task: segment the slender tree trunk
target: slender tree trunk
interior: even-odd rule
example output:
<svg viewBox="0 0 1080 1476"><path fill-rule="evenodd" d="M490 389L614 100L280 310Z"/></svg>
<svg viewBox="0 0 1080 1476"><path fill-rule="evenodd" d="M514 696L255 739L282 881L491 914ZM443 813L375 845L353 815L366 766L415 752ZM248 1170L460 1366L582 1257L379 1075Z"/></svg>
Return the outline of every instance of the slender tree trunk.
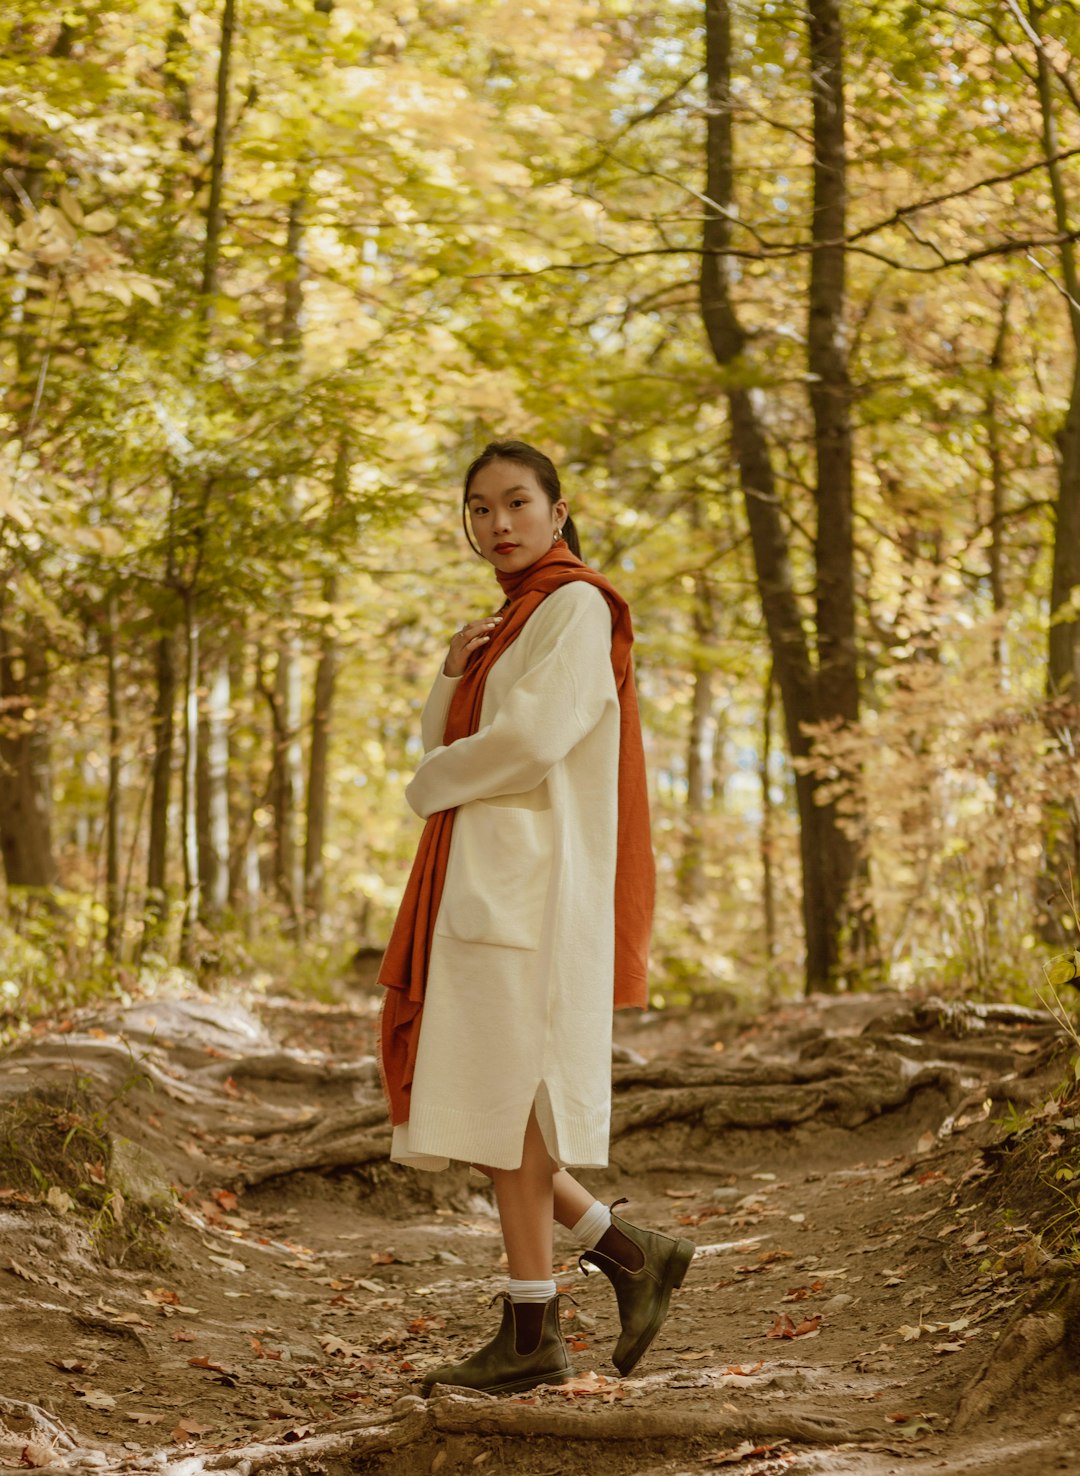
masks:
<svg viewBox="0 0 1080 1476"><path fill-rule="evenodd" d="M121 955L124 922L121 901L120 809L121 795L121 724L118 667L115 634L116 611L115 596L110 593L105 606L104 645L107 671L108 753L108 789L106 803L106 951L109 958L116 959Z"/></svg>
<svg viewBox="0 0 1080 1476"><path fill-rule="evenodd" d="M1006 559L1005 524L1007 489L999 420L1000 404L998 389L999 377L1004 367L1011 290L1007 287L1002 296L998 328L989 361L990 381L986 399L985 418L991 485L989 570L992 604L997 623L993 641L993 655L999 686L1003 691L1008 684L1007 665L1007 649L1004 626L1006 599L1004 571Z"/></svg>
<svg viewBox="0 0 1080 1476"><path fill-rule="evenodd" d="M236 23L235 0L224 0L219 46L219 53L216 88L215 124L213 137L209 195L207 207L201 290L204 326L208 326L214 315L213 301L218 282L218 266L223 220L222 206L228 127L228 109L231 55Z"/></svg>
<svg viewBox="0 0 1080 1476"><path fill-rule="evenodd" d="M324 847L326 834L328 763L332 709L337 670L337 645L332 625L328 620L323 632L314 683L308 775L304 864L304 887L305 905L309 918L316 923L321 919L325 897ZM337 580L331 573L324 582L323 599L332 606L337 593Z"/></svg>
<svg viewBox="0 0 1080 1476"><path fill-rule="evenodd" d="M147 886L146 909L149 934L156 932L165 918L167 907L167 866L170 796L173 749L174 712L176 695L175 630L170 621L158 637L156 665L156 695L153 719L154 747L150 803L150 824L147 860Z"/></svg>
<svg viewBox="0 0 1080 1476"><path fill-rule="evenodd" d="M715 638L715 619L707 580L699 575L696 584L693 612L694 648L691 664L693 692L687 748L687 788L685 841L680 868L680 887L686 901L700 901L706 896L706 836L707 816L713 788L713 762L715 734L712 645Z"/></svg>
<svg viewBox="0 0 1080 1476"><path fill-rule="evenodd" d="M1047 678L1052 736L1065 751L1075 756L1080 750L1080 612L1074 603L1080 596L1080 287L1074 242L1068 238L1072 228L1063 170L1060 161L1048 164L1056 227L1063 239L1059 249L1073 352L1072 376L1067 412L1058 436L1058 485L1050 596ZM1070 908L1061 902L1080 877L1080 799L1063 794L1058 802L1048 805L1045 819L1043 896L1045 905L1043 932L1050 941L1064 937L1056 918L1069 915ZM1039 33L1045 8L1032 2L1028 11L1036 54L1038 94L1046 159L1054 160L1060 149L1053 90L1053 69ZM1069 933L1070 946L1075 945L1075 933Z"/></svg>
<svg viewBox="0 0 1080 1476"><path fill-rule="evenodd" d="M201 915L207 923L221 918L221 893L228 888L228 810L222 784L215 780L210 750L215 749L218 774L221 769L220 745L222 741L220 726L211 733L212 719L200 720L198 692L201 633L193 618L189 623L189 664L196 662L196 687L188 690L189 715L186 730L185 767L185 852L186 904L182 939L190 952L190 927ZM224 0L220 33L209 195L203 248L200 321L202 333L201 356L206 354L214 319L224 215L222 207L228 137L228 109L232 48L236 24L235 0ZM174 102L180 117L190 122L190 102L184 85L174 87ZM174 12L174 26L169 38L177 52L183 43L182 16ZM220 666L209 673L208 692L218 692L227 678ZM203 487L203 515L214 493L214 479L210 476ZM187 597L193 607L196 597L196 574L192 574ZM201 548L202 529L195 530ZM224 737L227 770L227 728Z"/></svg>
<svg viewBox="0 0 1080 1476"><path fill-rule="evenodd" d="M332 713L338 663L336 638L331 615L324 624L315 679L308 778L304 873L304 894L307 913L317 923L321 918L325 901L325 877L324 854L327 817L328 762ZM343 433L338 442L332 481L332 499L325 532L331 536L347 499L351 448L348 436ZM332 571L324 578L323 600L332 608L337 598L337 577Z"/></svg>
<svg viewBox="0 0 1080 1476"><path fill-rule="evenodd" d="M775 807L772 800L771 780L773 715L775 680L773 668L770 664L763 693L761 764L760 777L762 809L760 840L760 851L762 871L762 899L767 961L771 963L778 953L778 938L773 860L775 848Z"/></svg>
<svg viewBox="0 0 1080 1476"><path fill-rule="evenodd" d="M0 604L0 849L8 886L48 889L57 881L51 825L50 747L45 715L49 681L43 632L24 619L16 629L14 613Z"/></svg>
<svg viewBox="0 0 1080 1476"><path fill-rule="evenodd" d="M206 838L207 876L205 894L205 909L209 919L219 922L229 901L230 861L229 747L231 703L229 666L219 658L208 686L206 732L206 773L208 833Z"/></svg>
<svg viewBox="0 0 1080 1476"><path fill-rule="evenodd" d="M269 705L273 735L272 764L269 791L269 798L273 821L272 877L275 893L286 905L292 930L298 930L301 895L295 888L298 852L295 839L296 805L298 792L294 759L296 735L290 720L300 718L295 706L298 693L298 675L294 637L283 636L279 642L273 687L259 673L260 688Z"/></svg>
<svg viewBox="0 0 1080 1476"><path fill-rule="evenodd" d="M727 393L733 456L738 467L761 601L783 707L786 737L793 759L809 757L811 745L803 726L818 722L816 680L804 632L764 422L763 392L742 387L739 371L746 340L735 311L730 249L731 221L735 216L731 95L731 18L728 0L706 0L706 54L708 81L707 175L701 280L701 312L713 354L720 365L730 371ZM795 781L799 815L807 987L812 989L828 987L837 961L839 919L831 912L819 858L822 816L815 802L815 780L797 768Z"/></svg>
<svg viewBox="0 0 1080 1476"><path fill-rule="evenodd" d="M184 907L181 925L181 955L186 963L193 959L193 928L200 915L200 883L196 807L196 776L198 737L198 699L200 640L195 593L190 587L185 596L185 641L187 654L185 680L181 823L184 891Z"/></svg>
<svg viewBox="0 0 1080 1476"><path fill-rule="evenodd" d="M817 530L815 544L819 719L842 728L859 721L859 687L854 576L853 490L853 445L846 309L846 169L844 47L840 0L807 0L814 149L814 201L808 299L807 357L815 434ZM821 861L827 909L847 934L846 946L852 957L865 961L873 950L874 927L869 912L866 860L840 823L835 805L821 806ZM853 888L857 878L862 885L858 901ZM841 960L834 946L833 969Z"/></svg>

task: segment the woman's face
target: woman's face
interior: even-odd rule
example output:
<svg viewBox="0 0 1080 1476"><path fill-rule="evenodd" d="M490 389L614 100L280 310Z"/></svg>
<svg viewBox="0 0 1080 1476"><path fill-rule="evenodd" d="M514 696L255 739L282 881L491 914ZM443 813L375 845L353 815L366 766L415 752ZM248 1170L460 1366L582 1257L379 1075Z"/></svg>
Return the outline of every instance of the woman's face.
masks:
<svg viewBox="0 0 1080 1476"><path fill-rule="evenodd" d="M562 526L568 511L565 499L552 504L531 469L512 461L495 459L475 474L469 487L467 505L473 536L484 557L500 572L512 573L525 569L552 546L554 530Z"/></svg>

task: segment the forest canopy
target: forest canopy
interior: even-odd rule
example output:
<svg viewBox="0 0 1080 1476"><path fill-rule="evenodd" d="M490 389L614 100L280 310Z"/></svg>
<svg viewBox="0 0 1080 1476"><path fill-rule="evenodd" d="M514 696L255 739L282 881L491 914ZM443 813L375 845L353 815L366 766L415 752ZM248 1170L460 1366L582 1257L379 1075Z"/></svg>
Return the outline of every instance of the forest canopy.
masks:
<svg viewBox="0 0 1080 1476"><path fill-rule="evenodd" d="M1080 870L1080 291L1080 19L1074 7L1027 1L881 4L470 0L142 0L50 6L31 1L1 10L0 94L6 161L0 174L0 559L0 841L5 881L0 984L9 1013L158 977L170 968L267 970L316 985L386 938L419 830L401 795L418 753L418 713L453 629L497 604L491 572L466 546L459 517L463 468L487 441L512 434L541 446L558 464L587 560L612 577L632 606L660 878L652 979L657 1000L722 989L740 997L878 981L1022 996L1046 959L1078 949L1073 883Z"/></svg>

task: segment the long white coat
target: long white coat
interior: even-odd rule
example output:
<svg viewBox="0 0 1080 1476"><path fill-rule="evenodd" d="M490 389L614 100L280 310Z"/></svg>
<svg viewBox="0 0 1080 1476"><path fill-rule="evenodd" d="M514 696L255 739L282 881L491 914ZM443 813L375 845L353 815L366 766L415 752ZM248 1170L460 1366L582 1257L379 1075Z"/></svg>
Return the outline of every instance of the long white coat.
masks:
<svg viewBox="0 0 1080 1476"><path fill-rule="evenodd" d="M435 925L408 1122L395 1127L391 1157L419 1168L442 1169L451 1158L504 1169L520 1166L525 1127L534 1102L548 1149L562 1165L602 1166L608 1163L620 706L611 665L610 607L597 589L579 580L548 595L487 675L478 732L445 747L441 739L456 680L438 675L421 717L425 755L405 794L420 817L456 807L444 892Z"/></svg>

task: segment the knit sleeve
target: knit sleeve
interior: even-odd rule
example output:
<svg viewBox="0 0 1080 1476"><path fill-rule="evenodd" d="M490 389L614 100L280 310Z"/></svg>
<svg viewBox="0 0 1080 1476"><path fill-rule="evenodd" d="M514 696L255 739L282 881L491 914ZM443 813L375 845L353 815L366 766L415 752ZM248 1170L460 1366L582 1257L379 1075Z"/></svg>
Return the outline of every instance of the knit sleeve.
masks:
<svg viewBox="0 0 1080 1476"><path fill-rule="evenodd" d="M541 783L553 767L597 725L607 705L619 703L611 665L611 619L607 602L594 587L576 581L551 594L531 617L520 639L528 642L526 669L508 692L493 720L472 735L428 751L406 791L407 802L422 818L472 801L528 791Z"/></svg>
<svg viewBox="0 0 1080 1476"><path fill-rule="evenodd" d="M441 744L449 708L460 677L449 677L440 669L427 698L421 716L421 735L425 753Z"/></svg>

